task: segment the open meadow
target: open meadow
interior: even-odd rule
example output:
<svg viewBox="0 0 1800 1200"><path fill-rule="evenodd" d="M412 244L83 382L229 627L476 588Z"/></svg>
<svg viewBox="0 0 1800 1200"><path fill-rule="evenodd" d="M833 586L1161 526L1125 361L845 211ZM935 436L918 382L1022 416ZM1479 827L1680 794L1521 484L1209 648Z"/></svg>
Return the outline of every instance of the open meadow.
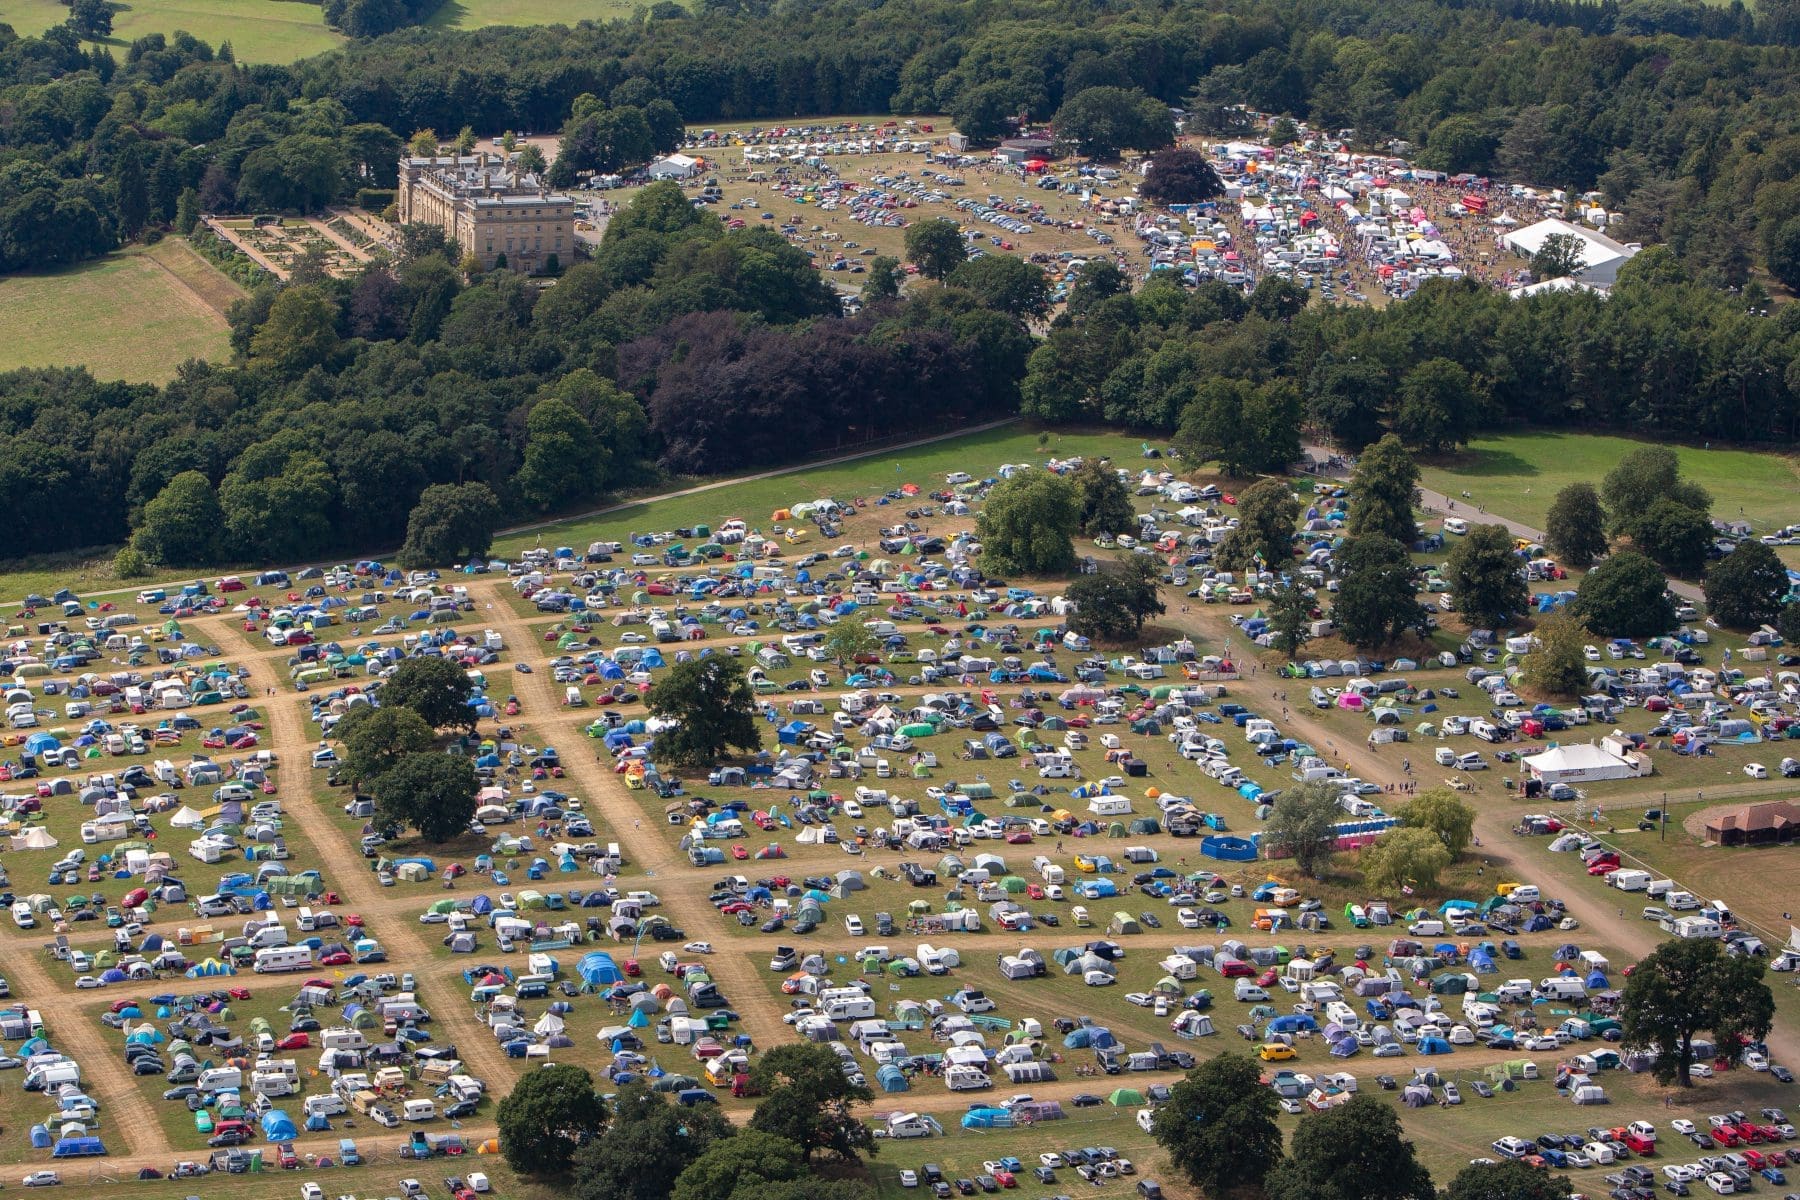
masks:
<svg viewBox="0 0 1800 1200"><path fill-rule="evenodd" d="M228 40L238 61L249 63L286 63L342 46L344 39L324 25L319 6L302 0L129 0L118 5L112 36L101 43L112 47L117 55L138 38L154 33L187 32L215 47ZM67 19L67 7L56 0L17 0L5 6L4 17L22 35L38 33Z"/></svg>
<svg viewBox="0 0 1800 1200"><path fill-rule="evenodd" d="M1465 492L1489 512L1542 528L1548 510L1558 491L1574 482L1588 482L1597 486L1622 457L1645 444L1638 440L1594 434L1531 430L1473 439L1464 453L1422 466L1421 484L1455 499ZM1795 497L1800 491L1800 461L1791 455L1746 450L1674 445L1683 477L1707 488L1714 500L1713 515L1723 520L1749 519L1761 533L1793 521L1798 514Z"/></svg>
<svg viewBox="0 0 1800 1200"><path fill-rule="evenodd" d="M96 378L158 383L171 379L180 363L191 358L219 360L229 356L228 328L223 311L244 292L179 239L169 238L151 247L132 247L99 260L50 273L13 275L0 279L0 368L84 365Z"/></svg>

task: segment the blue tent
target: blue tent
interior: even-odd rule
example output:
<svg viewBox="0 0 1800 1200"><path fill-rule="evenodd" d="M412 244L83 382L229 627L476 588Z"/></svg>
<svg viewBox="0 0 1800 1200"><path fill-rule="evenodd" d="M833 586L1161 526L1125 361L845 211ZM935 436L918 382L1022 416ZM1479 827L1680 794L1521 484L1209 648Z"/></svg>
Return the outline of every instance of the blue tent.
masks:
<svg viewBox="0 0 1800 1200"><path fill-rule="evenodd" d="M1603 990L1609 987L1608 979L1603 972L1596 970L1587 975L1585 986L1591 990Z"/></svg>
<svg viewBox="0 0 1800 1200"><path fill-rule="evenodd" d="M965 1113L961 1120L961 1126L966 1129L980 1129L1013 1128L1013 1117L1011 1112L1005 1109L993 1107L976 1107Z"/></svg>
<svg viewBox="0 0 1800 1200"><path fill-rule="evenodd" d="M493 910L493 901L484 893L475 896L471 903L471 913L478 916L486 915Z"/></svg>
<svg viewBox="0 0 1800 1200"><path fill-rule="evenodd" d="M1315 1031L1319 1028L1317 1022L1311 1015L1297 1014L1290 1014L1274 1018L1268 1025L1268 1032L1272 1034L1281 1033L1292 1033L1302 1031Z"/></svg>
<svg viewBox="0 0 1800 1200"><path fill-rule="evenodd" d="M624 976L609 953L595 951L584 955L577 965L576 972L585 984L595 986L620 983Z"/></svg>
<svg viewBox="0 0 1800 1200"><path fill-rule="evenodd" d="M52 1138L45 1126L41 1125L33 1125L30 1130L30 1145L35 1149L43 1150L50 1149L52 1145Z"/></svg>
<svg viewBox="0 0 1800 1200"><path fill-rule="evenodd" d="M1067 1049L1087 1049L1092 1048L1092 1031L1086 1027L1078 1027L1065 1036L1063 1045Z"/></svg>
<svg viewBox="0 0 1800 1200"><path fill-rule="evenodd" d="M60 742L55 736L47 732L41 732L27 736L24 745L25 752L31 754L40 754L60 749Z"/></svg>
<svg viewBox="0 0 1800 1200"><path fill-rule="evenodd" d="M1438 1055L1452 1053L1452 1048L1448 1041L1439 1037L1422 1037L1418 1044L1418 1053L1422 1055Z"/></svg>
<svg viewBox="0 0 1800 1200"><path fill-rule="evenodd" d="M1226 861L1248 862L1257 860L1258 854L1256 843L1250 839L1229 835L1219 835L1203 838L1201 844L1201 852L1208 857Z"/></svg>
<svg viewBox="0 0 1800 1200"><path fill-rule="evenodd" d="M876 1071L876 1080L883 1091L889 1093L909 1091L909 1084L901 1068L896 1063L885 1063Z"/></svg>
<svg viewBox="0 0 1800 1200"><path fill-rule="evenodd" d="M261 1126L265 1140L274 1143L294 1140L298 1134L296 1128L290 1117L283 1110L275 1109L264 1114L261 1121Z"/></svg>

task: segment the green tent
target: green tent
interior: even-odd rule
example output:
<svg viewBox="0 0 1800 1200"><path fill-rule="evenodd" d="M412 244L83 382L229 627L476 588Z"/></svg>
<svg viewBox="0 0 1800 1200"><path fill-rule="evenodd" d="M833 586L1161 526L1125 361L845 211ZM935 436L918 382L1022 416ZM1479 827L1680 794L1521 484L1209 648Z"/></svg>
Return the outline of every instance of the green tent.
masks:
<svg viewBox="0 0 1800 1200"><path fill-rule="evenodd" d="M903 736L910 738L920 738L933 736L938 733L938 729L935 725L925 722L915 722L900 727L898 732Z"/></svg>
<svg viewBox="0 0 1800 1200"><path fill-rule="evenodd" d="M1108 1097L1109 1104L1117 1107L1136 1106L1144 1104L1142 1095L1137 1089L1122 1087L1114 1090Z"/></svg>

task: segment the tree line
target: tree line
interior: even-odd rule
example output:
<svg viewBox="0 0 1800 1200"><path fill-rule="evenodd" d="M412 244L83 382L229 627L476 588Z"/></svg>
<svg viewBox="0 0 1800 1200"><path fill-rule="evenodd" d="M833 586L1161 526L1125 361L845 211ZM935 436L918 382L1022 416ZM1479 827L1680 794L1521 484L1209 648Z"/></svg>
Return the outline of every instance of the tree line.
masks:
<svg viewBox="0 0 1800 1200"><path fill-rule="evenodd" d="M1431 454L1460 445L1478 430L1506 424L1598 428L1659 435L1784 443L1800 433L1800 314L1787 305L1766 317L1704 281L1667 248L1652 247L1626 265L1609 296L1559 291L1516 300L1471 280L1429 282L1406 302L1383 307L1307 305L1308 292L1276 277L1267 278L1250 293L1212 282L1190 290L1164 272L1130 293L1110 265L1092 266L1076 285L1069 307L1031 355L1021 388L1025 413L1051 422L1100 420L1171 433L1236 475L1276 470L1296 457L1299 426L1307 422L1353 452L1392 431L1411 447Z"/></svg>
<svg viewBox="0 0 1800 1200"><path fill-rule="evenodd" d="M572 146L596 164L644 147L634 109L654 133L670 108L689 124L833 112L949 113L973 137L1002 136L1018 117L1083 119L1123 146L1157 132L1154 110L1101 103L1107 90L1189 108L1193 126L1239 132L1244 106L1353 132L1360 146L1408 143L1427 166L1599 191L1629 217L1624 237L1665 242L1707 282L1744 285L1757 258L1785 282L1800 280L1800 112L1783 101L1799 84L1800 0L1712 6L1689 0L1591 4L1560 0L1213 0L1192 4L940 0L777 6L754 0L703 0L690 9L668 2L612 24L582 23L550 39L537 29L401 30L287 66L246 66L184 34L135 41L121 63L66 24L28 39L0 26L0 170L30 163L47 174L0 191L0 271L103 253L114 238L135 236L131 159L148 174L170 155L155 213L166 222L183 187L218 211L300 206L362 186L385 186L396 141L419 129L579 130ZM369 31L422 16L427 0L330 0L341 24ZM246 158L300 136L257 161L241 188Z"/></svg>
<svg viewBox="0 0 1800 1200"><path fill-rule="evenodd" d="M850 319L800 251L766 228L728 230L716 216L696 209L673 184L654 184L614 217L598 250L542 293L507 270L466 281L438 230L409 227L401 255L344 280L300 273L288 285L262 287L230 311L233 363L187 362L166 387L94 380L84 369L27 369L0 375L0 500L15 517L10 547L22 554L130 541L131 565L197 566L232 561L290 562L390 544L407 528L407 559L440 565L485 552L500 518L562 511L669 472L714 472L795 460L849 442L1013 412L1030 338L1018 319L955 287L873 304Z"/></svg>

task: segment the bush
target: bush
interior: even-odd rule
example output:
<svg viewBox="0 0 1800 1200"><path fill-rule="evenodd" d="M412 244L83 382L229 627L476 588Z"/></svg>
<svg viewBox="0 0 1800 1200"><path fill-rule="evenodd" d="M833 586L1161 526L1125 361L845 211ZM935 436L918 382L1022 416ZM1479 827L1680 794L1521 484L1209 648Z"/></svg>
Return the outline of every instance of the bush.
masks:
<svg viewBox="0 0 1800 1200"><path fill-rule="evenodd" d="M370 212L380 212L396 202L396 193L393 189L361 188L356 191L356 206Z"/></svg>
<svg viewBox="0 0 1800 1200"><path fill-rule="evenodd" d="M135 547L128 545L119 550L115 556L113 565L115 574L121 579L132 579L141 578L149 574L150 565L146 556Z"/></svg>

